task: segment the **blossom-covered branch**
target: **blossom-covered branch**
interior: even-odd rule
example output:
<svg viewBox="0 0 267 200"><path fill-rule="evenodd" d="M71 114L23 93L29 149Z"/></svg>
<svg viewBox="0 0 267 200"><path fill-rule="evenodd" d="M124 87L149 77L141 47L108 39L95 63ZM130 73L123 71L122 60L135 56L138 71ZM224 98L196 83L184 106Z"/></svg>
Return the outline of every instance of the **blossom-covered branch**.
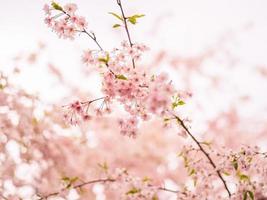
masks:
<svg viewBox="0 0 267 200"><path fill-rule="evenodd" d="M39 200L45 200L49 198L49 197L56 196L65 191L66 191L72 187L74 189L80 189L85 186L93 184L100 183L112 182L116 181L113 179L108 178L104 179L99 179L88 181L75 185L69 185L69 186L64 188L60 191L51 193L47 195L42 196L41 194L36 194L39 196Z"/></svg>
<svg viewBox="0 0 267 200"><path fill-rule="evenodd" d="M218 170L216 165L208 153L203 147L199 141L196 138L190 131L187 127L182 119L178 116L174 114L174 116L175 118L182 127L195 143L199 148L201 152L205 155L212 167L215 169L218 176L222 182L224 186L224 187L227 192L229 196L230 197L231 197L231 193L228 187L226 182L222 176L222 175L219 169Z"/></svg>
<svg viewBox="0 0 267 200"><path fill-rule="evenodd" d="M184 121L180 118L176 109L185 104L184 99L190 96L190 93L180 91L176 89L166 73L155 74L149 69L135 65L135 60L140 59L144 52L149 48L144 45L132 42L131 36L129 31L128 22L132 24L136 24L136 20L145 15L140 15L126 16L122 5L121 0L116 0L122 14L110 13L119 20L123 24L114 24L113 28L124 26L127 35L128 41L123 41L120 46L108 51L104 50L99 44L94 34L86 31L83 20L75 15L76 5L72 4L68 4L62 7L60 5L53 2L52 5L45 8L46 13L49 17L51 9L61 12L54 17L57 19L62 13L67 16L60 20L54 20L53 17L46 20L48 25L61 37L73 39L76 28L83 24L82 28L77 31L87 34L99 46L99 50L85 50L82 59L85 64L99 72L101 76L101 81L103 97L84 102L78 101L66 106L67 112L66 117L71 124L76 124L89 118L89 108L92 103L102 102L99 107L95 111L97 115L102 115L104 108L107 114L116 109L111 106L113 102L117 102L123 109L123 115L117 118L119 128L122 135L126 135L133 138L137 137L140 125L145 121L149 121L152 118L160 118L167 122L174 119L179 124L181 131L185 135L189 135L193 142L198 146L199 150L192 149L186 150L182 153L188 173L188 177L193 177L195 187L198 178L204 181L203 186L198 186L196 191L190 191L186 188L180 193L184 199L202 198L207 199L211 196L210 191L215 192L215 186L209 183L219 178L223 186L216 197L221 198L221 193L227 194L228 198L236 198L243 197L243 200L249 197L253 200L257 193L255 185L243 171L248 170L246 167L251 165L250 157L246 157L241 166L238 162L244 155L237 154L231 155L217 153L216 156L210 154L216 152L213 148L209 153L204 147L204 143L199 142L197 138L192 134ZM122 172L124 178L122 183L131 183L123 195L132 195L141 199L154 198L156 191L161 190L175 193L179 193L174 190L168 189L164 187L156 187L138 179L133 183L129 180L128 173ZM223 175L228 175L230 171L233 178L238 177L238 183L236 192L231 192L227 183ZM191 151L201 155L199 159L195 160L194 157L188 158ZM103 181L106 182L118 182L118 178L112 178L113 181ZM81 186L77 185L73 187L79 188ZM88 184L95 183L89 181Z"/></svg>
<svg viewBox="0 0 267 200"><path fill-rule="evenodd" d="M118 188L119 187L125 189L121 191L121 197L126 196L130 198L139 199L157 199L157 194L159 191L163 191L176 194L176 195L180 193L179 191L166 188L167 187L156 186L150 183L150 179L147 178L141 179L139 177L135 177L131 175L124 169L116 169L115 174L110 175L110 178L102 178L89 181L86 181L79 184L75 184L79 179L76 177L73 178L65 177L62 179L65 183L65 187L59 191L51 193L47 195L44 195L38 194L39 198L38 200L45 200L53 196L57 196L71 189L81 189L86 186L99 183L102 184L116 184Z"/></svg>

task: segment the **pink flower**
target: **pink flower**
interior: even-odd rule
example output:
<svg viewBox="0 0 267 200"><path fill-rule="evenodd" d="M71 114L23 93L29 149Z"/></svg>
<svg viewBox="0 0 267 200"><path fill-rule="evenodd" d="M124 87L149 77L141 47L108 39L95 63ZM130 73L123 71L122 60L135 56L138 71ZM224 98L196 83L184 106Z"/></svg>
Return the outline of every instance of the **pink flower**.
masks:
<svg viewBox="0 0 267 200"><path fill-rule="evenodd" d="M86 52L85 50L82 56L82 60L84 64L85 63L87 65L93 65L97 63L98 61L95 56L93 51L91 50L87 50Z"/></svg>
<svg viewBox="0 0 267 200"><path fill-rule="evenodd" d="M77 5L72 3L68 3L70 4L66 4L64 7L64 10L67 14L72 15L76 12L77 9Z"/></svg>
<svg viewBox="0 0 267 200"><path fill-rule="evenodd" d="M71 39L75 39L74 38L76 31L74 26L68 26L65 30L65 35L64 36Z"/></svg>
<svg viewBox="0 0 267 200"><path fill-rule="evenodd" d="M88 24L85 19L84 17L78 17L76 24L78 28L83 29L85 29L86 28Z"/></svg>
<svg viewBox="0 0 267 200"><path fill-rule="evenodd" d="M44 21L46 22L44 23L48 25L48 27L50 27L52 26L52 23L53 21L51 17L46 17Z"/></svg>
<svg viewBox="0 0 267 200"><path fill-rule="evenodd" d="M50 15L51 14L49 5L47 4L45 4L43 8L44 11L46 15Z"/></svg>

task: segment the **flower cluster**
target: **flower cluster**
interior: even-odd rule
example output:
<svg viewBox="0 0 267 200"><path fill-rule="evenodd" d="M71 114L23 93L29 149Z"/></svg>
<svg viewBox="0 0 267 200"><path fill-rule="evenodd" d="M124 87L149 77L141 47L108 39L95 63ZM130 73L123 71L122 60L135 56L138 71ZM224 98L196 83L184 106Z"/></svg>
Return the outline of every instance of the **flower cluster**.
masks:
<svg viewBox="0 0 267 200"><path fill-rule="evenodd" d="M172 101L171 97L175 94L175 90L171 82L166 74L152 75L147 70L135 65L135 61L139 60L144 52L148 49L147 45L123 41L120 48L116 48L110 51L104 51L97 41L94 34L89 34L85 29L87 24L83 17L79 17L75 13L78 7L74 4L67 4L62 7L54 2L50 5L52 6L45 5L44 10L47 16L46 18L46 22L60 37L67 38L73 38L77 31L87 33L97 44L100 50L90 50L84 51L82 58L83 62L87 65L92 65L98 68L99 72L103 75L102 88L102 92L108 99L117 101L122 104L125 110L130 116L128 120L120 120L121 134L135 137L137 130L138 119L146 120L150 119L151 115L162 116L166 114L166 111L170 110ZM83 120L88 119L87 109L85 105L78 102L69 105L67 114L65 116L71 124L76 124ZM58 15L51 17L51 11L54 10L61 12Z"/></svg>
<svg viewBox="0 0 267 200"><path fill-rule="evenodd" d="M66 112L64 115L65 120L72 125L76 125L80 123L82 121L87 121L91 119L93 117L88 113L92 103L100 101L102 102L99 107L94 109L95 114L99 116L100 115L102 115L105 111L105 113L109 113L111 112L108 104L109 100L108 97L103 97L95 99L88 101L83 102L77 101L75 101L69 105L63 106L66 107Z"/></svg>
<svg viewBox="0 0 267 200"><path fill-rule="evenodd" d="M115 99L123 105L126 112L130 113L131 118L127 120L120 120L121 134L132 136L134 137L136 133L136 127L138 119L148 120L152 114L163 116L167 110L171 109L171 97L175 93L175 89L169 80L167 75L163 73L157 76L153 75L148 75L147 71L138 67L134 68L132 65L132 59L139 58L144 51L148 48L142 44L136 44L131 47L124 41L120 49L115 49L110 52L88 50L84 52L82 59L85 64L90 65L97 66L103 75L102 88L103 93L112 99Z"/></svg>
<svg viewBox="0 0 267 200"><path fill-rule="evenodd" d="M264 197L267 195L266 174L266 157L266 153L260 153L258 147L244 146L237 150L226 149L226 148L211 149L212 145L204 141L205 145L205 148L209 148L211 156L216 162L217 166L216 170L205 164L205 160L199 149L196 149L191 146L184 146L179 156L183 159L184 166L188 174L189 180L192 180L194 185L193 190L186 189L182 194L183 199L203 199L209 197L209 196L214 198L214 192L212 195L212 191L217 190L216 199L227 199L224 195L224 190L216 185L216 179L218 178L216 175L218 169L224 176L231 180L234 191L230 199L234 200L245 199L259 199Z"/></svg>
<svg viewBox="0 0 267 200"><path fill-rule="evenodd" d="M62 7L54 2L50 6L46 3L43 9L44 10L46 15L45 22L51 29L57 33L59 37L67 38L70 39L74 39L75 36L77 32L82 32L86 29L87 25L87 22L84 17L76 15L77 5L76 4L71 4L73 3L67 4L63 7ZM53 15L54 11L58 12L57 13Z"/></svg>
<svg viewBox="0 0 267 200"><path fill-rule="evenodd" d="M98 115L103 113L102 110L105 104L107 111L111 111L108 105L112 102L118 102L124 109L128 116L117 120L122 134L135 138L137 134L139 122L149 120L152 116L163 117L165 122L174 122L180 126L180 135L185 136L190 136L191 138L199 148L196 149L190 146L184 149L180 155L183 159L191 185L186 182L178 199L190 200L188 199L224 199L227 197L234 199L246 199L249 197L253 200L258 194L265 196L266 185L263 179L266 179L266 170L258 166L267 164L261 159L257 160L257 154L249 149L246 148L239 152L230 151L228 154L226 150L221 152L210 149L210 144L198 141L189 130L186 120L182 120L176 113L176 108L184 103L183 99L191 95L190 94L177 92L166 74L153 75L150 70L140 66L136 63L148 48L142 44L133 43L131 39L127 25L127 20L134 24L136 19L144 15L136 15L129 17L125 16L120 0L117 0L117 4L121 7L121 15L110 13L122 22L127 34L128 42L124 41L119 48L115 48L110 51L105 51L98 42L94 33L88 33L85 28L87 24L83 17L75 15L77 8L76 4L68 4L62 7L53 2L50 8L47 4L44 9L47 15L46 22L60 37L73 39L76 32L82 32L87 34L98 46L100 50L88 50L84 52L82 59L85 65L94 66L102 77L102 92L104 97L85 102L81 102L77 101L67 106L67 113L65 116L72 125L90 119L89 111L89 107L94 101L103 100L102 104L96 111ZM123 190L121 199L158 199L156 194L158 188L152 187L149 183L149 181L130 176L124 169L118 173L112 180ZM235 186L233 193L227 183L225 176L230 176ZM57 15L51 17L51 10L55 10L61 12ZM216 184L220 181L220 185Z"/></svg>
<svg viewBox="0 0 267 200"><path fill-rule="evenodd" d="M126 169L123 169L117 168L111 176L112 176L115 181L114 182L112 186L114 190L115 188L121 195L120 199L127 200L137 200L154 199L158 199L157 195L159 188L151 184L151 179L147 178L148 177L143 178L137 177L130 174L128 172Z"/></svg>

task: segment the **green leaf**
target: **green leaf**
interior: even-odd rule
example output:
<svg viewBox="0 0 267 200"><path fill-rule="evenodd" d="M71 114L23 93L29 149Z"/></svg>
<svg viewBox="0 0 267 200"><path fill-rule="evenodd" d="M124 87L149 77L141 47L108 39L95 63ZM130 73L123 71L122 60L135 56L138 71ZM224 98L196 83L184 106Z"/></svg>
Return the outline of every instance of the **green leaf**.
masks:
<svg viewBox="0 0 267 200"><path fill-rule="evenodd" d="M229 173L225 171L221 173L225 174L223 175L230 176L230 173Z"/></svg>
<svg viewBox="0 0 267 200"><path fill-rule="evenodd" d="M0 90L3 90L4 89L4 85L2 84L0 84Z"/></svg>
<svg viewBox="0 0 267 200"><path fill-rule="evenodd" d="M195 169L191 169L190 174L189 172L189 176L190 176L196 173Z"/></svg>
<svg viewBox="0 0 267 200"><path fill-rule="evenodd" d="M112 15L113 15L113 16L122 21L123 21L123 18L119 15L115 13L111 12L108 13Z"/></svg>
<svg viewBox="0 0 267 200"><path fill-rule="evenodd" d="M61 180L65 182L65 181L69 181L71 179L68 177L62 177Z"/></svg>
<svg viewBox="0 0 267 200"><path fill-rule="evenodd" d="M243 194L243 200L247 200L247 193L246 190Z"/></svg>
<svg viewBox="0 0 267 200"><path fill-rule="evenodd" d="M210 148L212 143L210 142L205 141L200 143L203 144L209 147Z"/></svg>
<svg viewBox="0 0 267 200"><path fill-rule="evenodd" d="M99 167L106 172L108 171L108 166L106 162L102 163L104 164L98 163L98 165Z"/></svg>
<svg viewBox="0 0 267 200"><path fill-rule="evenodd" d="M145 177L141 180L144 182L150 182L152 180L148 177Z"/></svg>
<svg viewBox="0 0 267 200"><path fill-rule="evenodd" d="M186 103L184 101L180 100L178 101L178 105L184 105Z"/></svg>
<svg viewBox="0 0 267 200"><path fill-rule="evenodd" d="M254 200L254 195L252 191L247 191L251 199L252 200Z"/></svg>
<svg viewBox="0 0 267 200"><path fill-rule="evenodd" d="M135 194L141 192L141 189L135 188L136 187L133 188L126 193L126 195L133 194Z"/></svg>
<svg viewBox="0 0 267 200"><path fill-rule="evenodd" d="M107 63L107 59L105 58L98 58L98 61L102 62Z"/></svg>
<svg viewBox="0 0 267 200"><path fill-rule="evenodd" d="M170 121L170 118L164 118L164 122L166 122Z"/></svg>
<svg viewBox="0 0 267 200"><path fill-rule="evenodd" d="M127 77L123 76L125 75L119 74L115 76L117 79L124 80L128 80Z"/></svg>
<svg viewBox="0 0 267 200"><path fill-rule="evenodd" d="M57 3L53 1L51 4L52 7L56 10L64 11L63 10L63 8Z"/></svg>
<svg viewBox="0 0 267 200"><path fill-rule="evenodd" d="M239 177L241 181L249 181L250 180L248 176L244 174L239 174Z"/></svg>
<svg viewBox="0 0 267 200"><path fill-rule="evenodd" d="M235 158L232 162L232 164L235 170L239 169L238 168L238 163L236 159Z"/></svg>
<svg viewBox="0 0 267 200"><path fill-rule="evenodd" d="M143 14L137 14L130 17L139 18L146 16Z"/></svg>
<svg viewBox="0 0 267 200"><path fill-rule="evenodd" d="M158 200L160 199L156 196L154 196L153 195L152 200Z"/></svg>
<svg viewBox="0 0 267 200"><path fill-rule="evenodd" d="M131 16L127 18L130 23L135 24L137 23L137 18L140 18L146 16L143 14L138 14Z"/></svg>
<svg viewBox="0 0 267 200"><path fill-rule="evenodd" d="M172 109L175 109L177 107L185 104L185 102L181 100L176 100L176 101L172 103Z"/></svg>
<svg viewBox="0 0 267 200"><path fill-rule="evenodd" d="M197 183L197 178L194 178L193 181L194 187L196 187Z"/></svg>
<svg viewBox="0 0 267 200"><path fill-rule="evenodd" d="M129 17L128 20L130 23L135 24L137 23L137 19L134 17Z"/></svg>
<svg viewBox="0 0 267 200"><path fill-rule="evenodd" d="M108 64L110 58L108 53L106 57L107 58L98 58L98 61L102 62L106 64Z"/></svg>
<svg viewBox="0 0 267 200"><path fill-rule="evenodd" d="M65 188L68 189L72 187L75 182L80 178L76 177L71 177L73 178L68 177L64 177L60 179L64 182L65 186L66 184Z"/></svg>
<svg viewBox="0 0 267 200"><path fill-rule="evenodd" d="M248 190L244 192L243 195L243 200L247 200L248 196L249 196L251 200L254 200L254 195L252 191L248 191Z"/></svg>
<svg viewBox="0 0 267 200"><path fill-rule="evenodd" d="M121 26L120 24L115 24L114 23L113 28L117 28Z"/></svg>

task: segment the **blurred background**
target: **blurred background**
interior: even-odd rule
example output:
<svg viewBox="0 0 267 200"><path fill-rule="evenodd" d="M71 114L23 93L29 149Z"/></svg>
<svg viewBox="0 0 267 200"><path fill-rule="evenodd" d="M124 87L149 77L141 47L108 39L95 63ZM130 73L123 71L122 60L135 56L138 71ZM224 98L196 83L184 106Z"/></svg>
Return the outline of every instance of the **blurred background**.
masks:
<svg viewBox="0 0 267 200"><path fill-rule="evenodd" d="M130 29L134 41L144 43L150 47L150 52L145 56L143 64L147 65L160 71L170 72L172 80L176 83L178 88L184 90L190 90L193 94L192 105L187 112L200 129L204 119L215 118L220 112L228 112L234 109L246 120L258 119L267 120L267 85L266 81L267 71L267 26L266 17L267 2L263 0L223 0L203 0L199 1L191 0L172 0L160 1L148 0L144 1L138 0L125 0L123 3L128 14L145 14L138 24ZM23 72L15 81L32 93L38 94L40 98L50 103L57 103L71 93L51 75L51 69L47 71L47 65L55 67L64 77L64 82L85 91L99 93L98 77L84 72L84 67L81 62L81 54L84 49L95 48L94 44L83 34L74 41L59 39L44 23L43 5L49 1L12 0L8 1L0 0L1 4L0 11L0 63L1 69L9 71L16 67L23 68ZM118 29L114 30L112 26L116 21L108 12L119 12L118 8L114 0L81 1L73 0L79 7L79 14L85 16L89 23L89 30L93 30L105 48L110 49L118 45L122 40L126 39L124 31ZM28 56L28 60L25 64L18 59ZM63 4L70 1L63 0L58 3ZM29 62L35 62L30 68ZM200 112L194 112L197 108ZM253 128L257 127L253 124Z"/></svg>

